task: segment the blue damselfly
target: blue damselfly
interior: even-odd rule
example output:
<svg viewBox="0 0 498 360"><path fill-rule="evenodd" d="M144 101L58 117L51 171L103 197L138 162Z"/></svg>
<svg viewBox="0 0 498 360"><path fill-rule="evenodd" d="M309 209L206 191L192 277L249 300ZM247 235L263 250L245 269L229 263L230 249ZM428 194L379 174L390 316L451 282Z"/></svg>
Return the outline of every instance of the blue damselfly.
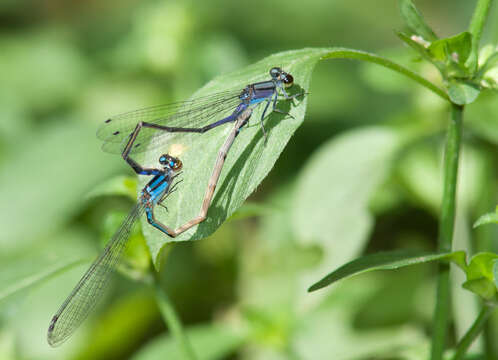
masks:
<svg viewBox="0 0 498 360"><path fill-rule="evenodd" d="M305 94L303 93L288 95L285 89L291 87L294 82L293 76L277 67L270 69L271 80L249 84L245 88L225 91L186 101L150 107L125 113L109 118L102 124L97 133L98 138L104 141L103 149L108 152L121 154L126 159L127 154L146 151L151 145L155 147L161 144L160 138L165 133L203 133L221 125L235 121L246 109L253 109L262 103L266 103L260 119L263 135L267 136L263 124L264 118L271 103L272 111L279 112L291 116L291 115L277 108L279 89L283 97L289 100ZM151 132L143 133L146 128L155 130Z"/></svg>
<svg viewBox="0 0 498 360"><path fill-rule="evenodd" d="M174 237L205 220L226 156L233 142L239 131L248 121L254 109L262 103L266 103L261 115L260 122L266 144L267 136L263 122L268 109L272 104L272 110L293 117L289 114L277 108L277 101L280 93L287 100L293 99L305 93L290 95L284 90L291 87L294 83L293 76L278 67L274 67L269 71L271 80L249 84L245 88L226 91L205 96L182 102L151 107L129 112L109 118L102 124L97 133L98 137L104 141L103 148L106 152L119 153L132 167L140 165L130 158L131 154L142 152L162 145L169 139L168 134L191 133L204 133L221 125L235 122L234 128L219 151L217 158L198 216L176 229L173 235Z"/></svg>
<svg viewBox="0 0 498 360"><path fill-rule="evenodd" d="M173 230L156 220L154 216L154 207L164 201L166 197L174 191L178 182L172 184L182 167L182 162L178 159L167 154L160 156L161 169L136 167L134 168L137 173L153 177L142 190L138 201L97 259L92 264L53 317L49 326L47 336L48 343L52 346L58 346L67 339L85 319L101 297L107 285L111 275L122 256L128 242L129 236L134 224L141 216L145 212L148 222L153 226L172 237Z"/></svg>

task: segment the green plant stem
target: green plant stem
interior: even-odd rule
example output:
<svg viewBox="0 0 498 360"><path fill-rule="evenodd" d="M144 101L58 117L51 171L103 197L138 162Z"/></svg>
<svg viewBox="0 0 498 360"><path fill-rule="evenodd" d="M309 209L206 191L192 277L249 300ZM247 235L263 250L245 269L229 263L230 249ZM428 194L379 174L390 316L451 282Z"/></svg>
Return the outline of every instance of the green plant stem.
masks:
<svg viewBox="0 0 498 360"><path fill-rule="evenodd" d="M338 48L324 56L323 59L343 58L356 59L378 64L402 74L408 77L437 94L442 98L449 101L450 99L444 90L423 77L399 64L392 62L392 61L378 55L362 51L342 48Z"/></svg>
<svg viewBox="0 0 498 360"><path fill-rule="evenodd" d="M472 51L469 58L468 62L472 65L475 71L477 70L478 60L478 53L479 45L484 25L488 15L492 0L479 0L473 14L471 22L469 27L469 31L472 35L473 38L472 43Z"/></svg>
<svg viewBox="0 0 498 360"><path fill-rule="evenodd" d="M439 251L451 251L456 207L456 197L458 166L462 131L463 106L451 104L450 119L447 135L444 157L444 174L443 195L439 227L438 248ZM439 266L436 305L434 318L431 355L432 360L441 360L445 347L448 325L450 291L449 274L449 265L441 263Z"/></svg>
<svg viewBox="0 0 498 360"><path fill-rule="evenodd" d="M474 45L478 47L486 19L488 15L492 0L479 0L473 14L470 26L469 27L469 31L473 36L475 43Z"/></svg>
<svg viewBox="0 0 498 360"><path fill-rule="evenodd" d="M456 349L456 353L454 355L452 360L459 360L463 359L467 351L470 346L480 333L488 318L495 309L495 308L490 306L484 305L484 306L476 319L470 328L459 342Z"/></svg>
<svg viewBox="0 0 498 360"><path fill-rule="evenodd" d="M179 346L183 351L185 359L193 360L197 359L193 349L184 331L183 326L168 296L160 284L157 278L154 281L154 286L156 297L159 307L161 313L165 322Z"/></svg>

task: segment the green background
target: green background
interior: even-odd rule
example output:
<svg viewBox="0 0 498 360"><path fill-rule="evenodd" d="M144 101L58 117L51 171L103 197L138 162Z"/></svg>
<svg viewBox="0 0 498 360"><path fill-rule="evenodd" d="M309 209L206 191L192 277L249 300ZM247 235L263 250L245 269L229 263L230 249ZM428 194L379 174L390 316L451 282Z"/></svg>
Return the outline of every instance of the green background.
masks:
<svg viewBox="0 0 498 360"><path fill-rule="evenodd" d="M100 307L64 346L52 350L46 343L45 335L51 316L131 207L136 188L133 173L119 157L102 152L94 132L108 116L142 107L185 99L215 76L236 70L277 52L306 47L343 46L380 53L415 70L435 82L440 81L436 69L417 60L413 52L401 44L392 30L404 29L395 1L228 1L4 1L0 2L0 309L0 359L182 359L182 353L165 328L151 290L142 281L150 264L141 230L135 232L126 268L117 276ZM440 164L448 111L446 104L430 91L380 67L346 60L320 61L313 73L305 118L268 176L237 214L209 238L170 246L162 261L161 280L177 309L200 359L426 359L434 300L434 265L423 265L398 271L366 274L310 295L305 289L327 273L364 252L404 248L435 249L442 180ZM471 224L482 214L493 210L497 202L498 101L485 92L466 111L457 214L455 248L473 251L497 251L497 231L490 225L472 231ZM416 1L435 33L444 38L465 30L475 4L471 1ZM462 335L475 317L478 309L475 297L459 287L464 275L455 270L451 344ZM492 9L482 44L497 42L498 9ZM472 349L493 345L493 339L482 339ZM498 334L496 315L489 325Z"/></svg>

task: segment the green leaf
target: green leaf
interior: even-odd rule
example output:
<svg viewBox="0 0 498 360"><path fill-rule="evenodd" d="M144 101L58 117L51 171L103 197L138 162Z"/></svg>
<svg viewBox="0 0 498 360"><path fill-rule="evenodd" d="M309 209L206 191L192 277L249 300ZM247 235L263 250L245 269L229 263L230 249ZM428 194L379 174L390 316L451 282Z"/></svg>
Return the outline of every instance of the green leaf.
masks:
<svg viewBox="0 0 498 360"><path fill-rule="evenodd" d="M434 41L428 48L429 56L434 60L432 62L442 64L439 68L442 74L445 79L460 78L464 78L469 79L473 77L474 72L473 68L469 68L466 63L472 50L472 35L466 31L457 35L447 38Z"/></svg>
<svg viewBox="0 0 498 360"><path fill-rule="evenodd" d="M496 288L495 284L488 279L483 277L484 278L480 278L466 281L462 286L464 288L474 293L487 300L490 300L494 298L496 293Z"/></svg>
<svg viewBox="0 0 498 360"><path fill-rule="evenodd" d="M496 271L495 267L498 259L498 254L483 252L484 253L479 253L473 256L465 270L467 280L463 285L464 288L473 292L487 300L496 299L497 288Z"/></svg>
<svg viewBox="0 0 498 360"><path fill-rule="evenodd" d="M465 64L471 52L472 46L472 36L467 32L461 33L452 37L436 40L430 43L421 38L411 37L401 32L397 32L398 37L420 54L423 58L436 66L446 80L453 77L460 78L470 78L472 74Z"/></svg>
<svg viewBox="0 0 498 360"><path fill-rule="evenodd" d="M321 146L306 164L297 181L291 224L296 235L303 241L319 243L325 250L325 258L322 265L327 269L359 254L365 245L373 223L373 219L368 209L370 198L388 174L391 167L393 156L399 148L401 142L399 134L386 128L378 127L371 127L352 131L335 138Z"/></svg>
<svg viewBox="0 0 498 360"><path fill-rule="evenodd" d="M480 94L480 90L478 86L472 83L454 80L451 80L448 86L448 94L450 98L455 104L462 105L469 104L475 101L479 94Z"/></svg>
<svg viewBox="0 0 498 360"><path fill-rule="evenodd" d="M426 23L422 16L415 6L411 0L399 0L399 4L401 15L409 28L416 34L421 36L425 39L431 41L437 40L437 37L433 31Z"/></svg>
<svg viewBox="0 0 498 360"><path fill-rule="evenodd" d="M498 205L494 213L488 213L483 215L474 223L473 228L475 228L482 225L496 223L494 224L498 224Z"/></svg>
<svg viewBox="0 0 498 360"><path fill-rule="evenodd" d="M186 334L193 347L196 354L199 360L209 360L224 359L237 350L244 341L244 336L231 329L226 326L220 325L201 325L186 329ZM168 359L184 359L183 352L179 347L177 341L169 335L165 335L153 340L132 357L132 360L153 360L163 358L166 354Z"/></svg>
<svg viewBox="0 0 498 360"><path fill-rule="evenodd" d="M486 278L490 280L494 281L493 268L496 259L498 259L498 254L491 253L487 252L483 252L477 254L472 257L466 269L467 279L470 280L482 278Z"/></svg>
<svg viewBox="0 0 498 360"><path fill-rule="evenodd" d="M259 107L253 114L249 123L239 134L226 159L208 215L207 220L176 238L175 241L194 240L209 236L229 217L237 210L265 177L271 169L294 132L303 123L308 96L304 96L292 101L279 101L278 108L291 114L291 117L274 112L265 119L264 125L269 137L266 146L260 123L260 119L263 107ZM227 136L232 130L232 124L216 128L204 134L182 134L178 136L172 135L168 145L185 150L179 156L183 162L182 181L178 191L172 194L165 203L169 211L156 207L156 218L171 227L178 227L198 215L212 170L220 148ZM241 89L248 84L269 78L268 70L274 66L280 66L294 76L295 86L289 89L293 94L309 90L312 71L317 61L332 49L305 49L276 54L238 71L223 75L211 81L196 93L194 97L201 96L234 88ZM146 224L143 229L156 266L159 253L164 245L172 240L156 229ZM162 153L170 149L163 148L147 153L146 163L157 167L157 160ZM142 187L148 179L144 178L140 183Z"/></svg>
<svg viewBox="0 0 498 360"><path fill-rule="evenodd" d="M454 36L434 41L429 47L429 50L435 59L442 61L446 60L450 57L460 63L465 63L471 51L472 41L471 33L463 32ZM457 61L454 54L458 55Z"/></svg>
<svg viewBox="0 0 498 360"><path fill-rule="evenodd" d="M465 266L465 254L463 251L439 253L431 253L415 251L394 251L392 252L386 252L367 255L352 261L340 267L326 276L322 279L311 286L308 290L310 292L318 290L344 278L363 273L376 270L389 270L416 264L424 263L437 260L452 261L456 263L459 267Z"/></svg>

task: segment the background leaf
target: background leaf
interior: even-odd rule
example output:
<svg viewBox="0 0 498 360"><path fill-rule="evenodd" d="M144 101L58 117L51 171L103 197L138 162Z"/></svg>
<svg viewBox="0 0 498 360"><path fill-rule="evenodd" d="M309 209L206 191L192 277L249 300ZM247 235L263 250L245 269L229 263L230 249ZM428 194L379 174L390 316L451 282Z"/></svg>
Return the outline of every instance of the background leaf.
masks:
<svg viewBox="0 0 498 360"><path fill-rule="evenodd" d="M479 218L474 224L473 226L474 228L487 224L493 224L493 223L497 224L498 222L498 206L497 209L494 213L488 213L481 216Z"/></svg>
<svg viewBox="0 0 498 360"><path fill-rule="evenodd" d="M388 270L416 264L439 260L449 260L453 261L460 266L465 266L465 252L428 253L411 251L393 251L389 252L371 254L354 260L342 266L311 286L308 291L314 291L329 285L341 279L366 272L377 270Z"/></svg>
<svg viewBox="0 0 498 360"><path fill-rule="evenodd" d="M339 265L341 259L348 259L359 253L364 247L372 226L372 217L368 209L368 203L373 193L386 177L391 167L393 157L401 142L398 133L379 127L372 127L350 132L324 144L312 157L301 173L296 187L291 226L302 243L319 243L325 250L321 272L327 267Z"/></svg>

